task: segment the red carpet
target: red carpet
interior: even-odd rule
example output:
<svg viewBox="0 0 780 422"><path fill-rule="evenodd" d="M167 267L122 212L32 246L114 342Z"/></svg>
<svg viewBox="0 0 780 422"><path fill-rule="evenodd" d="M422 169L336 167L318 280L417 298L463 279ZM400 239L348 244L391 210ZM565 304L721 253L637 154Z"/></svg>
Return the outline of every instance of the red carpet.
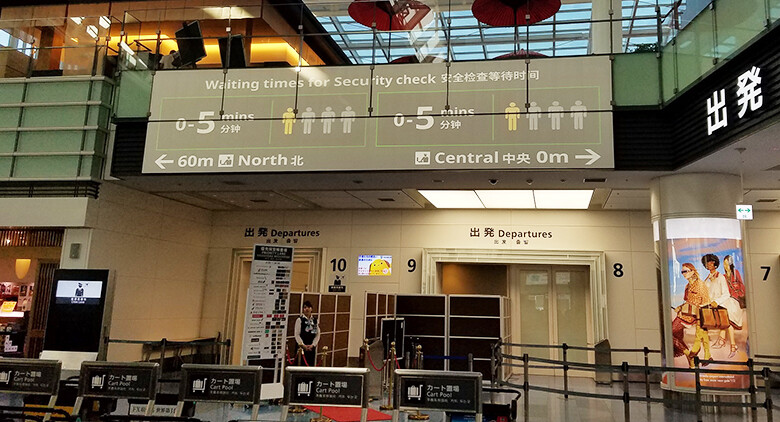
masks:
<svg viewBox="0 0 780 422"><path fill-rule="evenodd" d="M323 416L338 422L359 422L362 408L346 407L322 406ZM389 415L373 409L368 409L367 421L372 421L389 420L393 418ZM319 414L320 410L320 406L305 406L306 409Z"/></svg>

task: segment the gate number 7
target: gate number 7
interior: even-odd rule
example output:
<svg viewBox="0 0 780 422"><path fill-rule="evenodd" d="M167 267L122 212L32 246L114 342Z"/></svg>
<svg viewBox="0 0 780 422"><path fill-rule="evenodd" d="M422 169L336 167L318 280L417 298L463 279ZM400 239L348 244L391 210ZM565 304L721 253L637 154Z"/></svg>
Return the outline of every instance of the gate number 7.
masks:
<svg viewBox="0 0 780 422"><path fill-rule="evenodd" d="M766 281L770 272L771 268L770 266L761 266L760 268L763 270L765 270L765 272L763 276L763 281Z"/></svg>

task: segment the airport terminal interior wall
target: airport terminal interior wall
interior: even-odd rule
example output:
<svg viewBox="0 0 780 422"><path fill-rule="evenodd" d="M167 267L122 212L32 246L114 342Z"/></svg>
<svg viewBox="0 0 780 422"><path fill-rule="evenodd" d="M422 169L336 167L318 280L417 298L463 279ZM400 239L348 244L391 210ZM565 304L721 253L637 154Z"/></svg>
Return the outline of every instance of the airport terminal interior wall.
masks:
<svg viewBox="0 0 780 422"><path fill-rule="evenodd" d="M66 232L66 245L78 240L89 244L88 261L82 266L69 260L67 248L63 248L62 265L71 268L110 268L115 274L114 302L110 335L116 339L150 340L195 338L199 335L201 312L210 230L211 212L108 183L101 186L100 196L86 229L71 229ZM140 360L140 346L112 345L109 349L109 360Z"/></svg>
<svg viewBox="0 0 780 422"><path fill-rule="evenodd" d="M656 261L649 211L477 211L455 210L373 211L340 211L215 212L204 296L202 336L222 330L233 249L250 247L266 240L257 237L257 229L320 231L317 237L299 237L295 248L324 248L323 267L328 284L335 278L330 259L345 258L349 261L344 284L353 298L349 354L356 357L363 335L364 291L419 293L421 281L420 263L423 248L503 249L561 251L605 251L607 272L608 332L612 347L660 347ZM776 324L780 319L780 308L775 304L780 296L778 258L780 251L780 212L756 212L756 219L746 225L747 251L745 278L750 290L750 320L755 322L750 332L754 353L780 353L780 340L776 335ZM500 230L553 232L552 239L532 238L527 245L496 245L493 238L470 238L471 228L479 228L482 234L487 227ZM393 271L390 277L357 277L356 261L359 254L393 255ZM406 265L410 258L418 262L417 270L410 274ZM616 277L613 269L616 262L623 265L623 277ZM615 356L639 364L641 356ZM769 277L764 282L762 266L771 266ZM246 228L254 228L256 237L245 237ZM651 364L661 363L657 357Z"/></svg>
<svg viewBox="0 0 780 422"><path fill-rule="evenodd" d="M221 330L225 313L226 296L233 249L250 247L266 240L256 237L258 227L281 230L319 231L319 237L298 237L297 248L324 248L325 279L330 283L334 277L330 260L345 257L348 261L345 283L353 298L349 355L357 356L363 333L364 291L419 293L421 289L421 261L423 248L504 249L562 251L605 251L607 268L611 269L615 263L623 263L624 275L617 279L610 270L607 275L610 342L615 347L659 347L660 339L655 258L649 212L535 211L480 211L458 210L378 211L337 211L238 212L215 212L204 299L202 335ZM470 237L471 228L500 230L552 232L552 238L530 238L528 244L494 244L495 237ZM393 271L390 277L357 277L356 261L359 254L393 255ZM416 271L409 273L406 262L414 258L418 264ZM244 237L246 228L255 228L255 237Z"/></svg>
<svg viewBox="0 0 780 422"><path fill-rule="evenodd" d="M67 228L61 260L63 268L110 268L117 274L111 338L154 340L213 336L224 330L228 286L234 249L248 248L265 240L257 236L257 229L320 231L318 236L298 237L297 248L323 248L324 279L329 283L335 278L330 259L347 258L345 285L353 298L349 354L356 357L363 334L364 291L420 293L422 249L426 248L504 249L554 251L605 251L607 274L608 333L612 347L660 347L656 266L649 211L504 211L432 210L211 212L104 182L99 200L91 204L85 228ZM780 339L776 335L776 325L780 318L780 284L778 255L780 251L780 212L756 211L756 219L746 224L747 249L745 278L749 293L752 347L755 353L780 354ZM493 238L469 236L471 228L503 230L553 232L552 239L532 238L527 245L496 245ZM388 277L357 277L356 261L359 254L393 255L393 274ZM108 358L118 360L136 360L141 356L139 347L111 345ZM75 241L84 244L81 260L68 259L69 245ZM622 263L624 276L617 278L612 270L615 263ZM406 262L414 258L418 265L416 272L407 272ZM246 228L255 228L255 237L245 237ZM766 282L761 266L771 266ZM640 357L624 357L638 364Z"/></svg>

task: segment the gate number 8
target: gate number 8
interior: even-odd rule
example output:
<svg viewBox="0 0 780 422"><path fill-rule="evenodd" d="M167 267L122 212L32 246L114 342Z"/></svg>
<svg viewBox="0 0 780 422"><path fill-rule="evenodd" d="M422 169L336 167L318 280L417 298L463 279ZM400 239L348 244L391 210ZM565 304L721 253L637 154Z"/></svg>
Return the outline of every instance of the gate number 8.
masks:
<svg viewBox="0 0 780 422"><path fill-rule="evenodd" d="M624 274L623 268L623 264L619 263L615 263L613 266L614 272L613 270L613 274L614 276L619 278L623 276Z"/></svg>

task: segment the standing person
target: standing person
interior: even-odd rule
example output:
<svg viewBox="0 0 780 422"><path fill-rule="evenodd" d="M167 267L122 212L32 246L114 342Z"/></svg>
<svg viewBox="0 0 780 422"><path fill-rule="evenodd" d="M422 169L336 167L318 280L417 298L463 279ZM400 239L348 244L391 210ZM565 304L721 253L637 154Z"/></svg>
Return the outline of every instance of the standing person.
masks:
<svg viewBox="0 0 780 422"><path fill-rule="evenodd" d="M309 366L316 366L316 351L318 342L320 338L320 329L318 325L317 317L312 316L313 308L311 302L307 300L303 304L302 314L296 319L294 333L295 331L295 338L299 348L302 349L305 361L304 365Z"/></svg>
<svg viewBox="0 0 780 422"><path fill-rule="evenodd" d="M694 358L703 346L704 352L704 358L703 365L707 365L711 358L709 337L707 331L702 328L699 322L698 308L711 302L706 285L700 278L693 264L689 263L683 263L681 272L687 282L684 293L684 303L675 308L676 316L672 323L674 357L685 355L691 368L695 367ZM685 335L684 331L686 326L695 326L695 341L690 351L684 341Z"/></svg>
<svg viewBox="0 0 780 422"><path fill-rule="evenodd" d="M731 349L728 358L732 358L736 355L738 348L734 338L734 328L742 330L743 318L743 314L738 302L731 296L725 276L717 271L721 261L715 254L707 254L702 257L702 263L710 273L705 280L711 299L711 305L713 308L719 306L725 308L728 312L728 316L730 324L726 331L721 330L713 348L723 348L726 344L726 334L728 334Z"/></svg>
<svg viewBox="0 0 780 422"><path fill-rule="evenodd" d="M164 55L160 61L160 68L164 70L173 69L177 68L175 62L179 53L175 50L171 50L168 55Z"/></svg>

